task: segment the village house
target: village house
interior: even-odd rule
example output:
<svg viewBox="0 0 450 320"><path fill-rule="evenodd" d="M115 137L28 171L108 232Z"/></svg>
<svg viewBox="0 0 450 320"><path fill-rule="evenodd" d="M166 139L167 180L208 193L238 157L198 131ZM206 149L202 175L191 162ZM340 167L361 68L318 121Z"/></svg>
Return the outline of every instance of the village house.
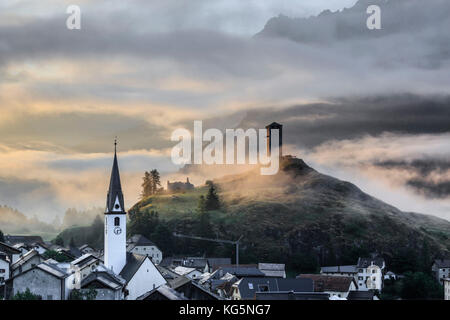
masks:
<svg viewBox="0 0 450 320"><path fill-rule="evenodd" d="M435 276L436 280L440 282L443 286L444 282L444 279L450 277L450 259L436 259L433 264L432 266L432 270Z"/></svg>
<svg viewBox="0 0 450 320"><path fill-rule="evenodd" d="M123 300L123 289L126 283L126 280L115 274L102 265L101 265L90 273L86 278L82 279L80 288L80 292L84 293L92 289L96 290L96 295L95 300Z"/></svg>
<svg viewBox="0 0 450 320"><path fill-rule="evenodd" d="M301 278L312 279L314 286L314 292L324 292L329 294L330 298L334 297L341 298L347 298L351 290L352 291L356 291L358 288L356 281L354 277L336 276L325 275L315 274L302 274L296 277Z"/></svg>
<svg viewBox="0 0 450 320"><path fill-rule="evenodd" d="M148 255L149 257L155 264L159 264L163 259L162 255L162 251L151 241L142 235L134 235L127 240L127 251L135 254L144 255Z"/></svg>
<svg viewBox="0 0 450 320"><path fill-rule="evenodd" d="M70 286L71 276L55 264L48 261L46 261L34 267L16 275L10 279L12 291L10 296L13 296L19 292L23 292L29 289L34 294L41 296L43 300L64 300L68 299L71 288Z"/></svg>
<svg viewBox="0 0 450 320"><path fill-rule="evenodd" d="M381 291L383 287L384 271L386 266L383 258L376 257L372 258L359 258L356 265L335 266L325 267L321 267L321 274L326 275L354 277L357 282L358 288L359 291L376 290Z"/></svg>
<svg viewBox="0 0 450 320"><path fill-rule="evenodd" d="M28 252L28 250L29 252L31 248L30 246L23 243L20 243L13 245L13 247L21 251L22 253L22 255Z"/></svg>
<svg viewBox="0 0 450 320"><path fill-rule="evenodd" d="M181 266L179 266L174 269L174 272L178 274L186 277L192 280L198 279L204 274L195 268L192 268Z"/></svg>
<svg viewBox="0 0 450 320"><path fill-rule="evenodd" d="M94 272L99 265L101 261L91 253L88 253L73 261L70 264L71 271L72 269L75 274L74 281L74 288L80 289L82 280L89 276L93 272Z"/></svg>
<svg viewBox="0 0 450 320"><path fill-rule="evenodd" d="M34 248L23 255L21 258L11 265L11 276L15 276L32 268L44 261L44 259Z"/></svg>
<svg viewBox="0 0 450 320"><path fill-rule="evenodd" d="M125 286L125 299L130 300L135 300L140 296L166 283L166 281L151 260L146 256L128 253L127 256L127 260L126 264L119 275L126 281Z"/></svg>
<svg viewBox="0 0 450 320"><path fill-rule="evenodd" d="M258 269L262 272L263 272L266 277L271 277L286 278L285 265L285 264L265 263L258 263Z"/></svg>

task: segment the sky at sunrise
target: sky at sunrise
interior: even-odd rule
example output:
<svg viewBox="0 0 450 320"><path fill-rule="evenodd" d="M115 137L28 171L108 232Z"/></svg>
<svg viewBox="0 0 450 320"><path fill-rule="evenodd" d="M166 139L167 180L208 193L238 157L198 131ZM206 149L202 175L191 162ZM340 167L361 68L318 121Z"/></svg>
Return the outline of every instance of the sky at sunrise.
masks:
<svg viewBox="0 0 450 320"><path fill-rule="evenodd" d="M382 31L371 33L366 27L368 3L386 3L382 0L355 0L110 0L1 0L0 6L0 202L47 221L62 215L69 206L81 209L104 206L112 162L114 136L118 137L119 163L125 199L128 208L138 200L143 172L155 168L161 172L163 187L168 179L186 179L170 161L172 131L178 128L192 129L194 120L203 120L207 128L261 128L274 121L284 124L285 152L303 159L316 170L356 184L364 191L402 210L431 214L450 219L450 6L449 0L405 1L413 4L401 7L391 3L382 8ZM66 29L67 7L73 3L81 7L81 30ZM193 184L202 184L207 177L194 172L190 177Z"/></svg>

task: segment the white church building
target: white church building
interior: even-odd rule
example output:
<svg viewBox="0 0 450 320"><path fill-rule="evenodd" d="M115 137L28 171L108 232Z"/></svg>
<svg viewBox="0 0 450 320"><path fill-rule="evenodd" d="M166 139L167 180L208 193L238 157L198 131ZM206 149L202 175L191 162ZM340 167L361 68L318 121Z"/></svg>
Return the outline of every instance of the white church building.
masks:
<svg viewBox="0 0 450 320"><path fill-rule="evenodd" d="M124 205L124 199L122 191L118 164L116 148L117 143L115 141L115 148L113 165L112 169L105 213L104 246L104 263L107 268L124 279L126 282L123 291L125 300L133 300L142 295L166 283L166 281L150 259L148 255L139 255L131 252L127 252L126 229L126 223L127 215Z"/></svg>

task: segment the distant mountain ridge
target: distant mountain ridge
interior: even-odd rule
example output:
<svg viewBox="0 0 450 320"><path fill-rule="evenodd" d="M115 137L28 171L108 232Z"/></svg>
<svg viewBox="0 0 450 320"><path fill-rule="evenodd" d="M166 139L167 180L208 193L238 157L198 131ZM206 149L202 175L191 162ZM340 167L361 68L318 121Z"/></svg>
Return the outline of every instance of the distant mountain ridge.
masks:
<svg viewBox="0 0 450 320"><path fill-rule="evenodd" d="M327 43L335 41L344 41L350 39L362 39L371 41L373 36L380 37L403 32L413 33L417 30L425 29L431 25L439 26L438 21L442 22L442 27L449 22L450 6L446 0L429 0L425 6L420 0L359 0L354 6L334 12L326 10L318 15L307 18L296 18L283 15L271 18L260 32L255 37L278 37L285 38L302 43ZM368 16L367 9L370 5L380 6L382 26L381 30L369 30L366 25Z"/></svg>

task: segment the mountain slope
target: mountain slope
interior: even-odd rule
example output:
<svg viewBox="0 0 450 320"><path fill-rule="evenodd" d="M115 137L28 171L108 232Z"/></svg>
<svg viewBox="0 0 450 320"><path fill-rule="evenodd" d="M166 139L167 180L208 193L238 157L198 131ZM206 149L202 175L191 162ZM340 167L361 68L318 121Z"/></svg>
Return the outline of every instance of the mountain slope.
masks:
<svg viewBox="0 0 450 320"><path fill-rule="evenodd" d="M374 252L384 255L393 268L399 270L406 260L415 259L412 263L418 265L421 259L429 260L435 257L448 254L450 247L450 222L431 216L413 213L406 213L366 194L354 185L320 173L309 167L300 159L285 157L281 164L282 169L276 176L261 176L257 170L221 178L213 181L218 187L223 206L222 210L210 212L212 229L210 234L226 239L235 239L244 234L241 254L244 261L253 262L261 260L283 262L300 267L308 265L313 269L319 265L339 263L354 263L358 255L367 255ZM152 196L138 203L130 210L131 214L141 211L157 211L162 219L169 221L174 231L192 234L199 230L195 228L198 219L196 209L199 195L206 194L206 186L183 194Z"/></svg>

